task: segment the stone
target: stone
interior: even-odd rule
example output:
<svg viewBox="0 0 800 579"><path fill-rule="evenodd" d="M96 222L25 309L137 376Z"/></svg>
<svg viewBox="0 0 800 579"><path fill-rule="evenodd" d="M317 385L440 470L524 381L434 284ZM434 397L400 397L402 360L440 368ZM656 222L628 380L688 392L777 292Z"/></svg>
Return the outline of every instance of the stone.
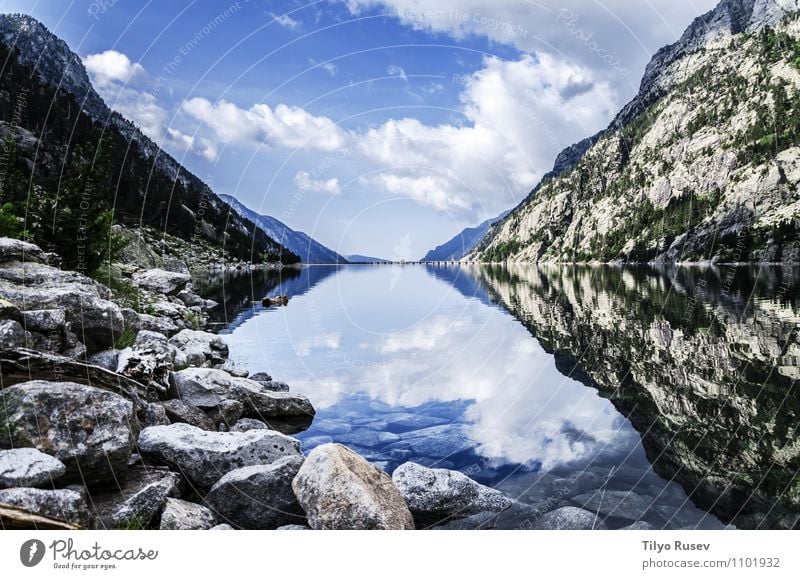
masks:
<svg viewBox="0 0 800 579"><path fill-rule="evenodd" d="M222 400L219 405L206 411L207 415L218 430L229 430L241 417L245 408L242 403L236 400Z"/></svg>
<svg viewBox="0 0 800 579"><path fill-rule="evenodd" d="M542 512L533 506L514 501L510 507L498 512L489 511L480 513L461 519L451 519L446 522L430 527L436 530L531 530L535 521L541 517Z"/></svg>
<svg viewBox="0 0 800 579"><path fill-rule="evenodd" d="M282 531L306 531L311 530L311 528L303 525L286 525L279 527L275 530Z"/></svg>
<svg viewBox="0 0 800 579"><path fill-rule="evenodd" d="M30 310L22 312L23 322L26 330L42 333L61 332L65 331L66 323L66 312L62 309L45 309L43 310Z"/></svg>
<svg viewBox="0 0 800 579"><path fill-rule="evenodd" d="M0 323L0 350L13 350L25 348L29 340L29 335L24 328L19 322L12 320L2 320Z"/></svg>
<svg viewBox="0 0 800 579"><path fill-rule="evenodd" d="M12 303L0 297L0 319L8 319L13 320L18 322L22 322L22 313L19 307Z"/></svg>
<svg viewBox="0 0 800 579"><path fill-rule="evenodd" d="M117 370L120 350L116 349L108 349L93 354L87 358L87 363L103 368L112 372L116 372Z"/></svg>
<svg viewBox="0 0 800 579"><path fill-rule="evenodd" d="M126 472L138 428L131 401L117 394L94 387L68 382L31 381L0 390L0 448L34 447L60 460L66 467L65 479L82 482L88 485L112 481Z"/></svg>
<svg viewBox="0 0 800 579"><path fill-rule="evenodd" d="M498 491L480 484L460 472L443 469L432 469L408 461L394 470L392 479L406 502L418 526L430 525L452 518L462 518L482 512L498 512L506 509L512 505L513 501Z"/></svg>
<svg viewBox="0 0 800 579"><path fill-rule="evenodd" d="M220 366L219 369L228 373L235 377L240 377L245 378L249 376L249 371L246 369L239 366L231 360L228 360Z"/></svg>
<svg viewBox="0 0 800 579"><path fill-rule="evenodd" d="M119 373L145 384L154 382L162 386L166 389L169 385L169 375L173 371L175 358L178 353L176 348L168 344L166 335L149 330L140 330L132 346L124 349L119 353L117 369Z"/></svg>
<svg viewBox="0 0 800 579"><path fill-rule="evenodd" d="M143 289L157 293L168 295L176 294L182 290L191 279L190 274L176 272L172 272L161 269L151 269L143 272L138 272L134 274L132 279L134 284Z"/></svg>
<svg viewBox="0 0 800 579"><path fill-rule="evenodd" d="M4 237L0 237L0 263L15 262L29 262L46 263L46 259L45 254L37 245L14 238Z"/></svg>
<svg viewBox="0 0 800 579"><path fill-rule="evenodd" d="M338 435L337 440L344 444L349 444L367 447L375 447L395 442L399 440L399 436L390 432L379 432L372 430L359 429L347 434Z"/></svg>
<svg viewBox="0 0 800 579"><path fill-rule="evenodd" d="M336 444L325 444L312 450L292 483L296 497L306 513L310 527L314 529L336 529L363 530L380 529L391 530L414 529L412 516L401 495L389 476L346 447Z"/></svg>
<svg viewBox="0 0 800 579"><path fill-rule="evenodd" d="M167 417L171 423L185 423L202 429L208 431L217 431L216 425L206 413L196 407L179 400L168 400L161 403L165 411Z"/></svg>
<svg viewBox="0 0 800 579"><path fill-rule="evenodd" d="M565 506L546 513L533 522L533 528L537 530L551 530L555 531L568 530L601 530L607 528L601 519L594 513L580 508L569 506Z"/></svg>
<svg viewBox="0 0 800 579"><path fill-rule="evenodd" d="M267 430L270 428L263 422L256 419L246 418L242 418L235 423L230 429L231 432L246 432L252 430Z"/></svg>
<svg viewBox="0 0 800 579"><path fill-rule="evenodd" d="M14 487L38 487L50 484L56 479L62 476L66 471L65 465L55 458L34 448L17 448L8 450L0 450L0 489Z"/></svg>
<svg viewBox="0 0 800 579"><path fill-rule="evenodd" d="M249 376L250 379L259 382L272 382L272 376L265 372L258 372Z"/></svg>
<svg viewBox="0 0 800 579"><path fill-rule="evenodd" d="M386 447L386 450L403 449L413 450L415 456L424 456L438 458L444 458L462 452L468 448L469 442L469 436L464 425L458 424L445 424L407 432L400 434L401 440Z"/></svg>
<svg viewBox="0 0 800 579"><path fill-rule="evenodd" d="M236 530L231 525L224 523L213 526L209 530L215 531L230 530Z"/></svg>
<svg viewBox="0 0 800 579"><path fill-rule="evenodd" d="M91 516L84 497L78 492L67 489L49 490L23 487L0 490L0 504L5 504L19 508L29 513L42 515L87 528L91 525Z"/></svg>
<svg viewBox="0 0 800 579"><path fill-rule="evenodd" d="M148 330L161 333L168 336L172 336L178 333L181 329L171 320L165 317L155 316L148 314L141 314L139 315L141 329Z"/></svg>
<svg viewBox="0 0 800 579"><path fill-rule="evenodd" d="M600 514L604 518L618 518L636 522L643 518L656 501L652 497L635 493L631 491L598 490L593 493L578 495L571 498L572 503L583 508Z"/></svg>
<svg viewBox="0 0 800 579"><path fill-rule="evenodd" d="M168 417L165 408L159 403L146 403L137 409L137 417L142 428L161 425L169 425L171 422Z"/></svg>
<svg viewBox="0 0 800 579"><path fill-rule="evenodd" d="M418 414L406 413L390 413L381 417L389 424L396 427L412 430L418 430L424 428L446 424L452 421L448 419Z"/></svg>
<svg viewBox="0 0 800 579"><path fill-rule="evenodd" d="M219 518L237 527L245 529L274 529L283 525L300 523L305 520L304 512L297 501L292 488L292 481L303 463L303 458L299 456L292 456L277 460L269 465L256 465L237 469L226 474L214 485L204 499L206 505L214 511Z"/></svg>
<svg viewBox="0 0 800 579"><path fill-rule="evenodd" d="M213 513L207 508L201 505L175 498L166 498L165 505L161 517L160 530L206 530L210 529L216 525L216 519Z"/></svg>
<svg viewBox="0 0 800 579"><path fill-rule="evenodd" d="M303 443L304 447L310 449L323 444L328 444L333 442L333 437L325 435L321 435L319 436L314 436L303 439Z"/></svg>
<svg viewBox="0 0 800 579"><path fill-rule="evenodd" d="M621 530L642 531L648 531L655 530L655 527L651 524L647 522L643 521L638 521L622 528Z"/></svg>
<svg viewBox="0 0 800 579"><path fill-rule="evenodd" d="M320 419L313 422L315 429L327 434L335 435L348 433L352 431L352 426L345 422L328 419Z"/></svg>
<svg viewBox="0 0 800 579"><path fill-rule="evenodd" d="M119 488L101 493L92 493L92 502L99 521L99 526L110 529L125 528L150 528L157 520L166 503L166 498L179 498L183 488L183 482L180 475L161 468L137 466L130 469L126 476L118 481Z"/></svg>
<svg viewBox="0 0 800 579"><path fill-rule="evenodd" d="M269 464L278 459L287 456L301 456L299 440L268 430L253 430L245 432L208 432L187 424L172 424L168 426L149 427L143 430L138 441L140 452L146 456L158 460L174 468L185 475L201 488L209 489L226 473L245 466Z"/></svg>
<svg viewBox="0 0 800 579"><path fill-rule="evenodd" d="M201 366L207 362L217 359L221 362L228 358L228 347L224 340L217 335L202 331L183 329L169 339L169 343L173 345L185 354L189 365L194 366Z"/></svg>

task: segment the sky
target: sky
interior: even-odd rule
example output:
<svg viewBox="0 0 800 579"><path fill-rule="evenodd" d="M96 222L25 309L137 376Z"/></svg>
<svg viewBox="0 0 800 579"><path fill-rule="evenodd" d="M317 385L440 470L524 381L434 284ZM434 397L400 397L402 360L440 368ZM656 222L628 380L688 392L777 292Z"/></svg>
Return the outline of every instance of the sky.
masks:
<svg viewBox="0 0 800 579"><path fill-rule="evenodd" d="M558 151L606 127L619 109L636 94L646 64L657 49L678 39L692 19L713 8L717 0L361 0L215 0L70 0L0 0L0 11L30 13L67 42L83 60L97 90L106 101L218 192L230 194L260 213L272 215L344 255L359 254L394 259L415 260L460 232L517 205L552 167Z"/></svg>

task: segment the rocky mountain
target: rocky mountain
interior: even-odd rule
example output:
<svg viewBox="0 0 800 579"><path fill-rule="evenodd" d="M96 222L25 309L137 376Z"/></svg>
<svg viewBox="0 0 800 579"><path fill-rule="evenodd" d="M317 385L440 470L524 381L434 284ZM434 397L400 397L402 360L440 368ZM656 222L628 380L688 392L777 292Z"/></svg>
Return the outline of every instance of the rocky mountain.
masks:
<svg viewBox="0 0 800 579"><path fill-rule="evenodd" d="M351 263L387 263L390 261L385 259L381 258L367 256L354 254L346 256L348 261Z"/></svg>
<svg viewBox="0 0 800 579"><path fill-rule="evenodd" d="M93 87L81 60L65 43L31 16L2 14L0 18L0 47L5 64L0 79L0 135L15 148L11 170L5 172L3 203L10 203L5 209L4 220L24 215L23 229L39 243L52 250L64 245L58 231L39 228L27 211L19 210L27 202L29 181L43 194L36 198L61 198L61 209L44 208L41 213L47 220L60 221L60 228L67 228L68 215L58 214L70 197L61 194L63 189L73 186L74 197L89 196L93 208L105 207L112 212L114 221L131 226L147 225L186 240L200 240L211 244L227 255L246 260L296 262L299 258L273 240L250 221L236 213L205 184L147 137L132 123L109 108ZM108 229L108 224L95 215L91 220ZM87 165L94 174L87 178Z"/></svg>
<svg viewBox="0 0 800 579"><path fill-rule="evenodd" d="M473 228L467 228L450 240L427 253L421 262L450 261L458 261L473 251L488 232L492 225L493 225L507 216L509 212L505 212L499 216L488 220Z"/></svg>
<svg viewBox="0 0 800 579"><path fill-rule="evenodd" d="M260 214L248 208L232 196L221 194L220 198L234 209L238 214L254 223L272 238L295 254L299 256L302 262L312 264L346 264L347 260L339 254L318 242L303 232L293 230L277 219L271 216Z"/></svg>
<svg viewBox="0 0 800 579"><path fill-rule="evenodd" d="M493 228L467 260L495 262L603 262L760 261L792 263L800 261L800 64L800 0L724 0L713 10L695 20L676 44L661 49L648 65L638 94L618 115L608 128L584 146L575 146L561 155L570 161L563 173L551 173L518 208Z"/></svg>

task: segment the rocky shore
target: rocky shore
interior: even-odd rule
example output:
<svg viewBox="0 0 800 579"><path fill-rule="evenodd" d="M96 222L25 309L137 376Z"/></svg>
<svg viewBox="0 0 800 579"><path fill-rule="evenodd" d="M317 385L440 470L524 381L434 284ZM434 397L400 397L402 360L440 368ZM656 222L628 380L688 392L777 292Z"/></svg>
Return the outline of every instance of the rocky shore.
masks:
<svg viewBox="0 0 800 579"><path fill-rule="evenodd" d="M193 293L187 265L170 260L148 269L129 264L115 266L135 291L142 312L119 303L110 289L79 273L59 270L56 257L27 242L0 238L0 526L4 528L98 529L494 529L604 529L596 513L554 502L548 511L522 504L455 471L435 469L408 462L389 475L346 446L330 443L317 446L306 456L294 435L308 428L316 413L310 400L265 373L251 374L231 362L225 340L201 329L206 312L218 305Z"/></svg>

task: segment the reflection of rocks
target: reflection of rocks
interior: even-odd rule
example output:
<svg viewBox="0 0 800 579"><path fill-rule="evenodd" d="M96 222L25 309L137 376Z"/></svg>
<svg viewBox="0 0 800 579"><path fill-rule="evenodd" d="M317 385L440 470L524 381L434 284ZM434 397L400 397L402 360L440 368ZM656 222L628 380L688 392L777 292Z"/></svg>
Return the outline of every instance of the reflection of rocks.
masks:
<svg viewBox="0 0 800 579"><path fill-rule="evenodd" d="M547 350L555 352L557 365L565 373L613 395L609 398L643 434L643 442L657 472L680 483L694 502L743 527L753 527L753 514L770 512L766 527L786 526L786 515L800 511L800 494L784 491L793 487L800 463L794 437L800 414L800 399L785 395L793 386L793 371L800 359L800 345L794 331L800 321L795 310L780 299L762 300L760 296L797 295L798 283L796 270L761 269L754 300L749 294L754 284L746 269L677 269L665 272L608 268L558 268L511 266L505 271L490 267L475 270L499 300L536 336Z"/></svg>

